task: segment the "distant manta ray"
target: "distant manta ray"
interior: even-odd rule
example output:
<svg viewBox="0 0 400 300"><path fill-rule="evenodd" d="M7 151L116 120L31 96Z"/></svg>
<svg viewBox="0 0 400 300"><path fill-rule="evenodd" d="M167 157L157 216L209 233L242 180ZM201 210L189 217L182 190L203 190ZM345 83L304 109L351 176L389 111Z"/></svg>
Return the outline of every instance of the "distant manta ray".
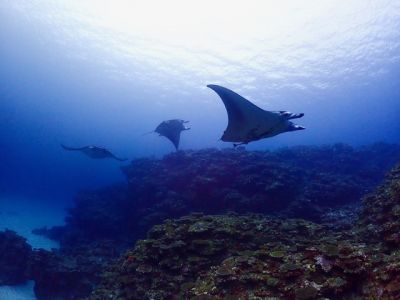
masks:
<svg viewBox="0 0 400 300"><path fill-rule="evenodd" d="M115 159L119 161L125 161L128 159L123 159L119 158L113 154L108 150L107 149L91 145L78 148L68 147L62 144L61 145L62 148L68 151L79 151L92 158L95 159L111 158Z"/></svg>
<svg viewBox="0 0 400 300"><path fill-rule="evenodd" d="M302 126L294 124L288 120L304 117L304 113L294 114L287 111L267 111L260 108L233 91L224 87L216 85L208 85L206 86L215 91L219 95L223 102L227 111L228 117L228 125L221 138L222 141L240 143L238 144L234 144L235 147L239 145L246 144L250 142L278 135L278 134L291 131L301 130L306 129Z"/></svg>
<svg viewBox="0 0 400 300"><path fill-rule="evenodd" d="M179 119L170 119L172 120L167 120L162 122L158 125L154 131L155 132L159 134L159 136L163 136L170 140L173 144L175 146L176 150L178 150L180 141L180 136L182 131L185 131L190 129L190 127L186 127L184 124L188 123L190 121L186 121Z"/></svg>

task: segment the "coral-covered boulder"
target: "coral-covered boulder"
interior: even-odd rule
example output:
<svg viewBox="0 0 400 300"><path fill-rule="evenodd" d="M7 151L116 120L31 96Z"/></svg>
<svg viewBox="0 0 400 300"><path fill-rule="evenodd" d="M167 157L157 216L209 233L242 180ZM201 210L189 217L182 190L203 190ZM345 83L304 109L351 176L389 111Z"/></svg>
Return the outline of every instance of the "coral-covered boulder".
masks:
<svg viewBox="0 0 400 300"><path fill-rule="evenodd" d="M35 283L34 289L36 296L39 300L68 299L82 299L88 296L94 287L100 280L100 275L104 270L111 260L116 258L117 253L114 249L111 243L103 241L102 243L83 244L79 247L74 247L74 249L65 249L69 251L53 251L37 250L33 252L31 263L31 276Z"/></svg>
<svg viewBox="0 0 400 300"><path fill-rule="evenodd" d="M383 253L377 254L373 257L374 263L374 268L372 268L367 280L363 287L364 292L370 297L365 299L400 299L400 253L397 251L389 255L381 254Z"/></svg>
<svg viewBox="0 0 400 300"><path fill-rule="evenodd" d="M377 240L383 240L392 250L400 250L400 165L397 165L387 176L384 184L379 187L376 192L365 197L364 202L364 206L360 218L360 223L361 227L365 231L368 238L374 238Z"/></svg>
<svg viewBox="0 0 400 300"><path fill-rule="evenodd" d="M10 285L23 283L25 281L29 278L29 264L32 251L31 245L27 244L26 239L18 235L13 231L10 230L0 231L0 285Z"/></svg>
<svg viewBox="0 0 400 300"><path fill-rule="evenodd" d="M319 298L342 299L360 289L374 264L371 260L375 250L355 241L350 233L331 232L325 227L301 220L283 220L266 218L258 216L205 216L194 215L175 220L167 220L164 224L156 226L149 232L148 239L139 241L134 249L126 253L116 265L103 274L102 283L91 296L91 300L110 299L263 299L270 297L281 299L314 299Z"/></svg>

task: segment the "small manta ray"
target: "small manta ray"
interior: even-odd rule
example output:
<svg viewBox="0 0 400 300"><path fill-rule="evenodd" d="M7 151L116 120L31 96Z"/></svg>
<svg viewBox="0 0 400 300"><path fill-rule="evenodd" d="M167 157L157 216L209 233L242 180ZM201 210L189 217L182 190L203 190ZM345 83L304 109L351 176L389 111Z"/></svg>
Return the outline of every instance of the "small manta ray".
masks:
<svg viewBox="0 0 400 300"><path fill-rule="evenodd" d="M228 117L228 125L221 138L222 141L229 142L235 142L234 147L277 135L281 133L306 129L302 126L294 124L288 120L304 117L304 113L294 114L287 111L267 111L260 108L238 94L224 87L216 85L208 85L206 86L215 91L219 95L223 102L227 111Z"/></svg>
<svg viewBox="0 0 400 300"><path fill-rule="evenodd" d="M66 150L71 151L80 151L86 155L94 159L112 158L117 160L120 161L125 161L128 159L123 159L119 158L113 154L108 150L107 149L95 146L92 145L78 148L67 147L67 146L61 144L61 147Z"/></svg>
<svg viewBox="0 0 400 300"><path fill-rule="evenodd" d="M155 132L159 134L159 136L163 136L170 140L173 144L175 147L177 151L179 147L180 138L181 131L185 131L190 129L190 127L186 127L184 124L190 122L179 119L173 119L171 120L167 120L162 122L158 125L154 131Z"/></svg>

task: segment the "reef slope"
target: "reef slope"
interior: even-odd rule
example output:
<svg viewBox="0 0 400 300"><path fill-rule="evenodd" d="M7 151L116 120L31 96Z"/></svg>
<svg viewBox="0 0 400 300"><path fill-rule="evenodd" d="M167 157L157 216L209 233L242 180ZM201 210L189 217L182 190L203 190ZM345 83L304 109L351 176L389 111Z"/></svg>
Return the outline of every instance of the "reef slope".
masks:
<svg viewBox="0 0 400 300"><path fill-rule="evenodd" d="M194 212L201 212L205 214L224 214L228 212L273 214L285 218L301 218L316 222L321 222L333 213L332 222L339 218L345 205L359 206L361 197L372 190L380 183L386 173L400 158L400 147L396 145L377 144L366 147L355 148L342 144L326 146L302 146L282 149L274 151L243 151L232 149L208 149L196 151L182 151L168 155L161 159L137 159L123 169L127 179L127 184L94 191L83 192L78 195L66 221L65 235L60 236L62 246L67 247L95 240L110 239L122 246L128 245L135 239L144 237L146 232L153 226L168 218L178 218Z"/></svg>
<svg viewBox="0 0 400 300"><path fill-rule="evenodd" d="M134 249L127 252L116 264L103 274L103 281L89 299L95 300L104 299L277 299L317 299L322 297L332 299L400 299L400 248L393 234L397 234L400 221L396 216L397 208L399 204L400 165L390 172L384 184L374 193L364 198L365 206L358 221L351 229L338 231L323 225L297 219L285 220L257 215L238 216L234 215L207 216L196 214L174 220L167 220L161 225L154 226L148 234L147 239L138 241ZM371 224L377 232L384 233L380 239L370 239L365 233L366 224Z"/></svg>
<svg viewBox="0 0 400 300"><path fill-rule="evenodd" d="M86 191L78 195L66 221L66 226L36 231L60 240L61 250L50 252L35 252L33 256L32 275L36 282L35 291L39 299L84 299L101 282L93 296L102 299L188 299L198 297L245 297L280 297L284 299L308 299L325 296L334 299L355 295L396 295L398 245L391 240L382 239L380 233L390 224L392 240L398 225L396 217L385 218L386 211L396 212L391 185L396 185L395 168L382 188L366 198L361 220L357 216L363 194L374 189L394 162L400 160L400 146L380 144L358 148L339 144L320 147L297 147L268 152L252 152L229 149L221 150L211 149L181 152L168 155L162 159L137 159L124 169L128 183L95 191ZM114 263L121 253L132 247L137 242L136 247ZM226 270L240 270L235 274L225 275ZM147 236L146 232L155 225Z"/></svg>

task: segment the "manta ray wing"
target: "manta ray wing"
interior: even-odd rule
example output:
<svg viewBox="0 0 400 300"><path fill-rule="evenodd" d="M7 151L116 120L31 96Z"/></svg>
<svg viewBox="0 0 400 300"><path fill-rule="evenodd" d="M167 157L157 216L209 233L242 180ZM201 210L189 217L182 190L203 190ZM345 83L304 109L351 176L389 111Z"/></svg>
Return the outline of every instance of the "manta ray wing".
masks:
<svg viewBox="0 0 400 300"><path fill-rule="evenodd" d="M227 111L228 117L228 125L221 139L228 142L243 142L245 143L263 138L269 136L279 134L282 126L283 129L285 121L279 114L261 109L240 95L224 87L216 85L208 85L208 87L215 91L219 95L223 102Z"/></svg>
<svg viewBox="0 0 400 300"><path fill-rule="evenodd" d="M181 132L179 131L171 131L164 134L164 136L170 140L174 145L176 149L177 150L178 150L180 141L180 136Z"/></svg>

